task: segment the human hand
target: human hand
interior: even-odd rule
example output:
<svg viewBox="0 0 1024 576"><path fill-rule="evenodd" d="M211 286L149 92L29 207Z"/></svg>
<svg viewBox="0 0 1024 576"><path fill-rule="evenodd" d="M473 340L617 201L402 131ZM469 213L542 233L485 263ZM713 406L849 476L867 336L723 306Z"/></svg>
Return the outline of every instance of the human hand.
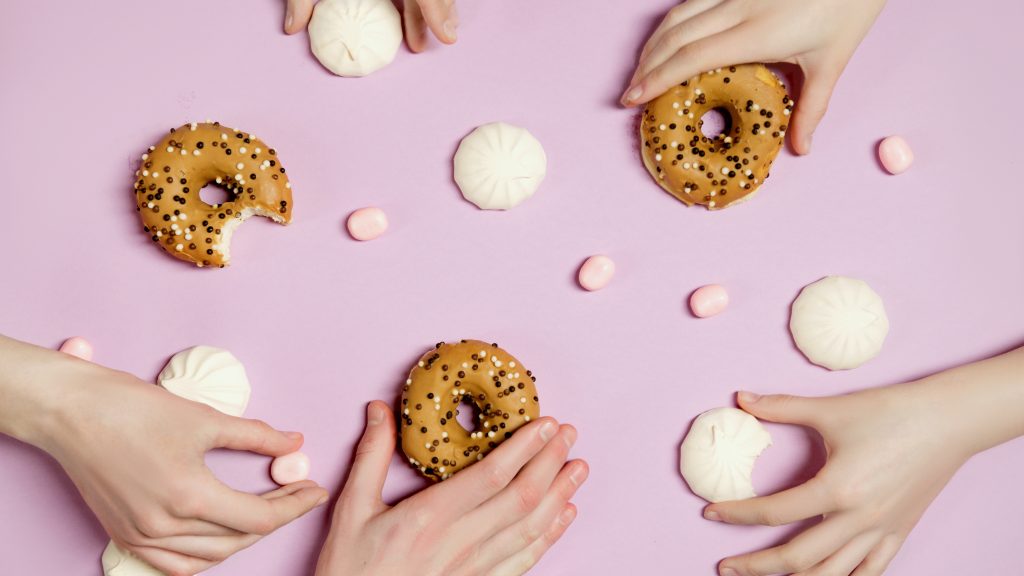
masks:
<svg viewBox="0 0 1024 576"><path fill-rule="evenodd" d="M381 501L381 492L396 443L394 417L386 404L374 401L367 406L367 422L348 479L334 512L332 527L319 559L315 576L336 576L416 574L420 576L500 576L525 574L562 535L576 517L576 507L569 501L590 472L583 460L565 461L577 435L573 426L559 425L551 418L540 418L520 429L482 461L392 507Z"/></svg>
<svg viewBox="0 0 1024 576"><path fill-rule="evenodd" d="M640 105L656 98L673 86L706 71L735 64L755 62L795 64L803 70L804 81L789 133L794 150L800 154L809 154L813 133L826 111L834 87L849 60L884 6L885 0L688 0L670 11L644 47L636 70L621 102L626 106Z"/></svg>
<svg viewBox="0 0 1024 576"><path fill-rule="evenodd" d="M311 481L296 483L260 496L235 491L218 481L204 463L204 453L216 448L251 451L270 456L281 456L297 450L302 445L302 435L277 431L262 422L228 416L202 404L188 401L132 376L80 361L58 362L57 387L62 398L45 434L38 436L38 445L58 460L115 543L170 576L191 575L206 570L326 501L328 493Z"/></svg>
<svg viewBox="0 0 1024 576"><path fill-rule="evenodd" d="M457 31L459 20L455 0L404 0L403 16L406 40L411 51L417 53L424 51L427 46L427 29L429 29L437 39L446 44L454 44L457 39ZM287 0L285 30L286 34L295 34L306 27L312 15L314 2L310 0Z"/></svg>
<svg viewBox="0 0 1024 576"><path fill-rule="evenodd" d="M719 563L721 576L759 576L775 574L878 576L882 573L935 497L973 451L958 435L949 433L948 419L956 416L936 407L943 405L926 386L913 383L869 390L846 396L807 398L777 395L760 397L742 391L738 396L740 407L760 419L815 428L822 436L828 455L826 464L814 478L799 486L772 495L709 505L705 508L704 518L735 524L784 525L824 515L824 519L781 546L728 558Z"/></svg>

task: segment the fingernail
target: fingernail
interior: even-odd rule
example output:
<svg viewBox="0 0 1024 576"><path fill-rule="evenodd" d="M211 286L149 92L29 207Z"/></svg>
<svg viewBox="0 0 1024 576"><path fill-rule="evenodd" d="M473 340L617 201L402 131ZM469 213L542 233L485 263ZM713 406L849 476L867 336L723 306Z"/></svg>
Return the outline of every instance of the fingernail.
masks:
<svg viewBox="0 0 1024 576"><path fill-rule="evenodd" d="M287 10L286 15L285 29L290 31L294 20L293 11L290 6Z"/></svg>
<svg viewBox="0 0 1024 576"><path fill-rule="evenodd" d="M384 411L375 403L371 403L367 405L367 421L369 425L378 425L382 423L384 419Z"/></svg>
<svg viewBox="0 0 1024 576"><path fill-rule="evenodd" d="M289 438L293 440L297 440L302 438L303 436L301 433L297 432L285 432L284 434Z"/></svg>
<svg viewBox="0 0 1024 576"><path fill-rule="evenodd" d="M750 404L755 403L760 400L761 396L752 392L742 391L738 393L738 397L739 401L746 404Z"/></svg>
<svg viewBox="0 0 1024 576"><path fill-rule="evenodd" d="M703 515L705 519L712 521L721 521L721 517L717 511L709 509L705 509L704 513Z"/></svg>
<svg viewBox="0 0 1024 576"><path fill-rule="evenodd" d="M456 31L457 23L452 20L447 20L443 25L443 29L446 36L449 40L453 41L457 41L457 36Z"/></svg>
<svg viewBox="0 0 1024 576"><path fill-rule="evenodd" d="M329 497L328 495L323 495L318 501L316 505L317 507L321 506L326 503Z"/></svg>
<svg viewBox="0 0 1024 576"><path fill-rule="evenodd" d="M559 516L559 521L562 525L567 526L573 522L575 518L577 513L574 507L568 507L563 510Z"/></svg>
<svg viewBox="0 0 1024 576"><path fill-rule="evenodd" d="M580 465L576 465L574 470L570 474L570 480L575 486L579 486L586 480L587 476L587 470L584 466Z"/></svg>
<svg viewBox="0 0 1024 576"><path fill-rule="evenodd" d="M569 449L574 445L577 438L575 431L570 427L565 432L562 436L562 440Z"/></svg>
<svg viewBox="0 0 1024 576"><path fill-rule="evenodd" d="M543 441L547 442L551 440L555 433L556 433L557 427L555 423L550 421L546 421L540 428L539 433Z"/></svg>
<svg viewBox="0 0 1024 576"><path fill-rule="evenodd" d="M731 568L724 567L720 569L720 576L739 576L737 571Z"/></svg>
<svg viewBox="0 0 1024 576"><path fill-rule="evenodd" d="M638 100L643 94L643 86L636 86L629 89L624 95L622 100L624 104L629 104L634 102Z"/></svg>

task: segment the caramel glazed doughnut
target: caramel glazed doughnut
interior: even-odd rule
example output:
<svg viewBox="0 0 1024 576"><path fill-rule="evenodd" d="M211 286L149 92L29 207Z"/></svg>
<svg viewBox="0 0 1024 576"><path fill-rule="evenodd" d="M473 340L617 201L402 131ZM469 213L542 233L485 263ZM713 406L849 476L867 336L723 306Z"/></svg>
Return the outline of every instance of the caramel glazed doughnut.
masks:
<svg viewBox="0 0 1024 576"><path fill-rule="evenodd" d="M291 220L292 201L291 186L283 168L276 158L276 151L254 136L219 124L219 122L190 124L173 130L158 144L149 148L136 175L135 191L144 229L159 246L172 255L201 267L212 266L223 267L229 263L231 237L237 226L252 215L265 216L281 224L288 224ZM223 204L210 205L200 199L199 191L211 183L227 189L231 199Z"/></svg>
<svg viewBox="0 0 1024 576"><path fill-rule="evenodd" d="M404 387L401 403L401 446L411 465L424 476L435 481L444 480L475 462L512 435L515 430L539 416L539 405L535 384L536 378L513 357L497 345L475 340L462 340L457 344L439 343L422 357L411 371ZM469 433L457 420L460 403L472 403L478 411L476 429Z"/></svg>
<svg viewBox="0 0 1024 576"><path fill-rule="evenodd" d="M661 187L687 205L700 204L711 210L721 209L750 198L769 175L769 170L782 145L794 104L782 82L763 64L745 64L703 73L671 89L645 106L641 126L642 155L645 166ZM714 109L720 111L727 120L722 134L709 138L701 132L703 114Z"/></svg>

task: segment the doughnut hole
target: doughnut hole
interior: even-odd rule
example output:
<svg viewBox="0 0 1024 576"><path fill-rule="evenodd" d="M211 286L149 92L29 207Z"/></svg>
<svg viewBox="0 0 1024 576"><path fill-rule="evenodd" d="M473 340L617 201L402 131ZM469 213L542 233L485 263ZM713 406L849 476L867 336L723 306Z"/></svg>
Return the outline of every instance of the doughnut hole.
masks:
<svg viewBox="0 0 1024 576"><path fill-rule="evenodd" d="M480 427L481 417L480 419L481 412L480 408L466 395L462 400L456 411L456 419L460 426L468 433L475 432Z"/></svg>
<svg viewBox="0 0 1024 576"><path fill-rule="evenodd" d="M233 199L234 194L230 192L224 187L214 184L210 184L200 190L199 195L202 201L212 206L217 206Z"/></svg>
<svg viewBox="0 0 1024 576"><path fill-rule="evenodd" d="M730 109L724 105L711 108L700 117L698 125L700 131L706 138L713 139L726 136L733 132L734 128L734 115Z"/></svg>

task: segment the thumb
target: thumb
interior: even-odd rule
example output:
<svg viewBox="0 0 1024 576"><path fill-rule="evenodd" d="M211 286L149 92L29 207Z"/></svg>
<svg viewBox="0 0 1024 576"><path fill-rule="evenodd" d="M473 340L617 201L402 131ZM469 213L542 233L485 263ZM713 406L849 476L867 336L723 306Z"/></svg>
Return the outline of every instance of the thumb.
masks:
<svg viewBox="0 0 1024 576"><path fill-rule="evenodd" d="M365 430L357 446L353 463L341 498L342 506L355 507L355 510L345 510L346 514L354 514L360 517L371 516L381 500L381 495L396 443L396 434L394 418L388 405L380 401L373 401L367 405Z"/></svg>
<svg viewBox="0 0 1024 576"><path fill-rule="evenodd" d="M313 9L313 0L287 0L287 4L285 20L285 30L286 34L294 34L305 28L311 17Z"/></svg>
<svg viewBox="0 0 1024 576"><path fill-rule="evenodd" d="M836 83L840 74L816 67L805 69L805 81L793 116L791 130L791 143L795 152L800 155L810 154L813 134L826 112Z"/></svg>
<svg viewBox="0 0 1024 576"><path fill-rule="evenodd" d="M737 401L741 408L755 417L772 422L801 425L816 428L820 426L823 410L821 405L822 399L785 395L767 395L763 396L750 392L738 392Z"/></svg>
<svg viewBox="0 0 1024 576"><path fill-rule="evenodd" d="M263 421L225 416L221 424L214 447L243 451L247 451L274 457L283 456L296 451L302 446L303 436L297 432L288 432L278 431Z"/></svg>

